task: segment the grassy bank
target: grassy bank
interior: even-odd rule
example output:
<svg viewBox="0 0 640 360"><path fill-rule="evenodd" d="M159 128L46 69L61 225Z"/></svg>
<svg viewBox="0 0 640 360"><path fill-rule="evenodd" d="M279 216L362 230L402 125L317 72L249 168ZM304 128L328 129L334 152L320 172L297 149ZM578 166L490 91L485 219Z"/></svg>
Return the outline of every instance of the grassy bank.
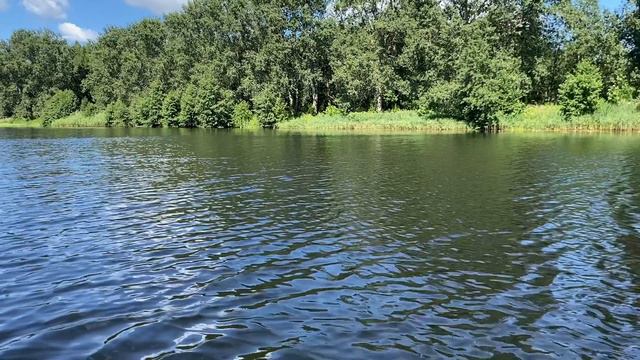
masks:
<svg viewBox="0 0 640 360"><path fill-rule="evenodd" d="M546 105L528 106L522 113L512 116L500 118L501 129L504 131L523 132L540 131L564 131L568 132L575 131L640 131L640 112L636 108L637 104L633 102L625 102L616 105L607 103L602 103L594 114L577 117L570 120L565 120L560 113L560 107L556 105Z"/></svg>
<svg viewBox="0 0 640 360"><path fill-rule="evenodd" d="M55 128L82 128L105 127L105 113L99 113L94 115L88 116L78 112L64 118L58 119L53 121L50 127ZM38 119L34 120L14 119L8 118L10 119L0 119L0 127L21 128L38 128L42 127L42 120Z"/></svg>
<svg viewBox="0 0 640 360"><path fill-rule="evenodd" d="M101 127L105 127L106 120L104 112L89 116L86 116L78 112L67 117L55 120L52 122L51 127L58 128L82 128Z"/></svg>
<svg viewBox="0 0 640 360"><path fill-rule="evenodd" d="M21 119L14 119L8 118L6 119L0 119L0 128L27 128L42 127L42 121L38 120L33 120L29 121Z"/></svg>
<svg viewBox="0 0 640 360"><path fill-rule="evenodd" d="M330 115L322 114L314 116L306 115L278 124L278 129L285 130L307 131L328 130L351 130L366 131L370 130L381 131L420 131L457 133L464 132L468 132L473 130L464 122L451 119L425 119L421 117L415 111L394 111L396 112L374 113L365 112L359 113L352 113L345 115Z"/></svg>
<svg viewBox="0 0 640 360"><path fill-rule="evenodd" d="M314 116L306 115L280 123L277 129L290 131L368 131L410 132L414 131L448 133L461 133L473 131L465 122L452 119L426 119L421 117L414 111L396 111L380 113L362 112L343 115L339 114L334 115L322 114ZM603 103L594 114L566 120L561 116L560 107L556 105L542 105L528 106L522 113L512 116L505 116L500 119L501 129L506 132L579 131L640 131L640 112L633 101L615 105ZM53 121L51 128L105 127L105 113L99 113L88 117L80 113L76 113L70 116ZM42 120L0 119L0 127L24 128L29 127L42 127ZM251 125L260 126L256 123Z"/></svg>
<svg viewBox="0 0 640 360"><path fill-rule="evenodd" d="M640 131L640 113L635 102L626 102L617 104L602 103L595 113L567 120L563 118L558 105L535 105L527 106L523 112L512 116L503 116L500 120L501 131L511 132L558 131L570 132L579 131L583 132L594 131ZM316 116L307 115L279 124L278 128L285 130L317 131L322 130L375 130L408 131L455 132L468 132L473 130L464 122L451 119L423 119L414 111L400 111L380 113L354 113L346 115L327 115L323 114Z"/></svg>

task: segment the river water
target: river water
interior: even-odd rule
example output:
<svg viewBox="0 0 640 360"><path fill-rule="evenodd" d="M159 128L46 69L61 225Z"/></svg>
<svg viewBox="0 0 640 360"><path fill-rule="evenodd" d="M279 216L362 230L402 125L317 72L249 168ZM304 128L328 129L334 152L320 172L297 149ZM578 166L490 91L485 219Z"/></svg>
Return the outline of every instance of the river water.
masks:
<svg viewBox="0 0 640 360"><path fill-rule="evenodd" d="M225 131L0 129L0 359L382 359L459 358L640 358L640 135L457 135L313 134Z"/></svg>

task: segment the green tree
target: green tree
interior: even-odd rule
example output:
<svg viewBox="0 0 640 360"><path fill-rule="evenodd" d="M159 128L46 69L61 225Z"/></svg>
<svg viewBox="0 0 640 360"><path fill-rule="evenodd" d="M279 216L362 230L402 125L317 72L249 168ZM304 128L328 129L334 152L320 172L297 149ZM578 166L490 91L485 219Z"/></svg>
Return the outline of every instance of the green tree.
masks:
<svg viewBox="0 0 640 360"><path fill-rule="evenodd" d="M195 102L196 106L195 110L198 119L198 123L202 126L213 128L226 128L232 126L232 119L234 103L233 102L233 96L231 92L223 89L218 86L213 78L206 75L199 83Z"/></svg>
<svg viewBox="0 0 640 360"><path fill-rule="evenodd" d="M461 25L462 31L459 35L466 40L460 49L456 61L449 64L449 69L444 68L444 80L437 81L435 85L429 89L423 99L425 103L422 107L439 114L466 120L478 128L484 129L491 127L499 126L498 119L500 114L511 114L520 110L523 106L522 100L526 95L528 87L528 79L520 69L521 65L520 60L505 51L494 49L491 42L478 26L483 25L479 22L471 26L467 25Z"/></svg>
<svg viewBox="0 0 640 360"><path fill-rule="evenodd" d="M146 97L142 95L139 95L132 100L129 107L129 113L132 121L131 122L133 126L141 126L145 125L149 117L149 109L148 102Z"/></svg>
<svg viewBox="0 0 640 360"><path fill-rule="evenodd" d="M162 117L164 121L170 127L179 127L180 125L181 99L180 94L176 91L170 91L165 98L163 103L162 110Z"/></svg>
<svg viewBox="0 0 640 360"><path fill-rule="evenodd" d="M78 100L73 91L69 90L55 92L44 104L43 110L42 112L43 126L49 126L53 121L70 115L78 109Z"/></svg>
<svg viewBox="0 0 640 360"><path fill-rule="evenodd" d="M120 126L124 127L128 127L132 126L132 120L129 111L129 109L123 101L119 100L114 103L110 104L106 107L105 116L105 126L109 127Z"/></svg>
<svg viewBox="0 0 640 360"><path fill-rule="evenodd" d="M523 100L532 103L557 102L560 86L581 61L590 61L602 75L601 97L613 103L637 93L640 85L640 26L638 6L634 1L619 15L600 8L597 0L555 1L534 0L438 1L399 0L268 0L192 0L182 10L159 19L146 19L122 28L108 27L96 42L70 45L53 32L18 30L8 40L0 40L0 116L34 119L42 114L45 101L57 90L71 90L83 104L94 104L97 111L118 102L129 105L136 124L156 127L168 122L175 126L178 112L181 126L233 127L234 104L246 101L265 127L291 116L321 112L331 105L349 111L421 108L469 120L480 127L494 125L499 113L517 111ZM181 94L179 107L176 94L167 99L164 95L173 90Z"/></svg>
<svg viewBox="0 0 640 360"><path fill-rule="evenodd" d="M161 79L158 72L159 65L164 51L167 34L164 23L156 19L145 19L126 28L108 28L96 43L91 45L88 60L89 73L83 83L85 87L98 104L104 106L119 99L128 102L146 91L154 80L161 80L170 81L170 79Z"/></svg>
<svg viewBox="0 0 640 360"><path fill-rule="evenodd" d="M197 105L197 91L195 85L189 85L183 93L181 99L180 126L188 128L195 128L200 125L198 120Z"/></svg>
<svg viewBox="0 0 640 360"><path fill-rule="evenodd" d="M241 101L234 107L233 116L232 115L233 123L234 127L242 128L247 127L253 118L253 114L248 103L245 101Z"/></svg>
<svg viewBox="0 0 640 360"><path fill-rule="evenodd" d="M44 102L52 93L59 89L65 90L70 88L74 79L71 48L64 40L50 31L38 31L18 30L12 34L8 41L0 43L0 110L3 116L16 116L29 119L35 118L39 113Z"/></svg>
<svg viewBox="0 0 640 360"><path fill-rule="evenodd" d="M285 102L272 91L265 89L254 99L255 108L255 112L259 122L263 127L268 128L275 127L280 122L287 120L290 116L289 111L287 110Z"/></svg>
<svg viewBox="0 0 640 360"><path fill-rule="evenodd" d="M584 61L578 64L576 71L568 76L565 81L560 87L559 96L562 114L567 119L587 114L591 114L595 112L599 103L603 86L602 77L597 67L588 61Z"/></svg>
<svg viewBox="0 0 640 360"><path fill-rule="evenodd" d="M144 124L147 126L156 128L158 127L162 127L163 123L163 105L165 96L161 88L161 84L156 81L151 86L149 90L144 99L144 105L146 108L146 117Z"/></svg>

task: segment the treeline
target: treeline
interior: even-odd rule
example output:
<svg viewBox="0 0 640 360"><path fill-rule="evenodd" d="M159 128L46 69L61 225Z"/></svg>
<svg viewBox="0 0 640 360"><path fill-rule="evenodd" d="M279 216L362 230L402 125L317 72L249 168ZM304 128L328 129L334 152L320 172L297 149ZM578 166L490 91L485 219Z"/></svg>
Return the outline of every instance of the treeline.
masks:
<svg viewBox="0 0 640 360"><path fill-rule="evenodd" d="M0 44L0 117L43 118L44 124L78 110L89 114L106 110L107 126L243 127L254 121L268 128L291 116L328 110L341 112L400 109L418 109L426 116L444 116L463 119L479 127L494 126L500 114L515 113L526 104L561 102L567 117L589 113L599 101L615 102L636 96L640 85L640 18L636 4L629 3L619 14L601 10L596 0L374 0L260 0L193 0L183 10L160 19L146 19L125 28L108 28L95 43L70 45L52 32L19 30Z"/></svg>

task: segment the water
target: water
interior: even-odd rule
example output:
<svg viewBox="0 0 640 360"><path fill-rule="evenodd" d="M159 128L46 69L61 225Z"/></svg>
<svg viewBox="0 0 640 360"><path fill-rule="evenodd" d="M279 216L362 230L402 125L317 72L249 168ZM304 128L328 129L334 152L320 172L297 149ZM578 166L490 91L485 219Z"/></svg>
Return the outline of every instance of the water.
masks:
<svg viewBox="0 0 640 360"><path fill-rule="evenodd" d="M640 358L640 136L510 135L301 135L269 132L259 133L150 130L0 130L0 359L329 359L510 358Z"/></svg>

